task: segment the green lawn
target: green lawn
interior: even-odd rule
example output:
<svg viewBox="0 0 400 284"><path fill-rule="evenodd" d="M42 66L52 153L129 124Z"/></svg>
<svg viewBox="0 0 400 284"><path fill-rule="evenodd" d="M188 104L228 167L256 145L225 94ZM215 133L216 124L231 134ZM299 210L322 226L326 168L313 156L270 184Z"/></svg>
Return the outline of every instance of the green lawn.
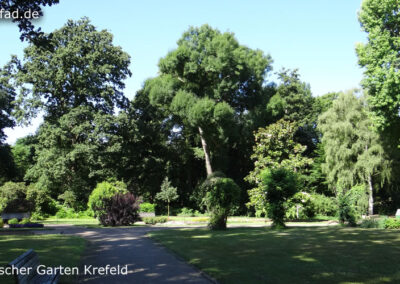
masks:
<svg viewBox="0 0 400 284"><path fill-rule="evenodd" d="M69 218L71 219L65 218L61 218L50 217L52 218L47 218L44 220L38 221L36 222L41 223L45 225L48 224L62 224L81 225L98 225L99 223L99 221L97 219L93 218Z"/></svg>
<svg viewBox="0 0 400 284"><path fill-rule="evenodd" d="M187 229L155 231L150 234L151 237L222 283L400 283L400 230L388 230L330 227L316 227L314 228L292 228L285 230L272 230L268 228L237 228L224 231L212 232L206 229Z"/></svg>
<svg viewBox="0 0 400 284"><path fill-rule="evenodd" d="M67 267L73 267L78 266L82 255L86 245L86 241L82 238L73 236L57 235L0 235L0 265L4 266L11 261L30 248L34 249L38 254L41 264L48 266L57 266L61 265ZM0 276L0 283L14 283L12 277ZM73 281L72 277L61 278L61 283L67 283Z"/></svg>

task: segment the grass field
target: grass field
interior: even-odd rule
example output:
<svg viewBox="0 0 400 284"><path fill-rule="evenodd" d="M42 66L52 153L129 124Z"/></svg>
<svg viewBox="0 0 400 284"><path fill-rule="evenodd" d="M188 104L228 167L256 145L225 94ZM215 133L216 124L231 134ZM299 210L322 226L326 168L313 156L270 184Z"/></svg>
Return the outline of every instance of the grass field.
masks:
<svg viewBox="0 0 400 284"><path fill-rule="evenodd" d="M98 225L99 223L99 221L97 219L93 218L78 218L72 219L64 218L60 218L50 217L52 218L47 218L43 220L37 222L45 225L48 224L62 224L81 225Z"/></svg>
<svg viewBox="0 0 400 284"><path fill-rule="evenodd" d="M315 227L317 228L292 228L284 230L273 230L266 228L235 228L224 231L212 232L206 229L187 229L155 231L150 234L151 237L222 283L392 283L400 283L400 230L384 230L372 229Z"/></svg>
<svg viewBox="0 0 400 284"><path fill-rule="evenodd" d="M0 266L4 266L30 248L34 249L38 254L41 264L54 267L61 265L65 267L73 267L78 266L82 255L86 245L86 241L81 238L73 236L57 235L4 235L0 237ZM6 276L0 276L0 283L14 283L12 277ZM62 277L60 283L68 283L73 281L73 277Z"/></svg>

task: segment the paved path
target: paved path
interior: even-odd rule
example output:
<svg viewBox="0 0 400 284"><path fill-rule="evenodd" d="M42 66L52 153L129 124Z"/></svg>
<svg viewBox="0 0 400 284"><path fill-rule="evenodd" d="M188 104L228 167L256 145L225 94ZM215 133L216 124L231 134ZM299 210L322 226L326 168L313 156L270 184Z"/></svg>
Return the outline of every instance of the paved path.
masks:
<svg viewBox="0 0 400 284"><path fill-rule="evenodd" d="M70 226L54 226L54 233L61 232L65 234L72 234L81 236L89 240L88 247L82 261L83 265L91 265L95 267L115 266L119 265L122 267L127 265L128 269L128 275L82 275L79 279L79 283L94 283L98 284L105 283L199 283L213 283L200 272L200 271L180 260L170 253L164 248L151 241L146 235L150 230L158 230L166 228L137 227L133 228L114 228L94 229ZM83 266L79 271L83 271Z"/></svg>

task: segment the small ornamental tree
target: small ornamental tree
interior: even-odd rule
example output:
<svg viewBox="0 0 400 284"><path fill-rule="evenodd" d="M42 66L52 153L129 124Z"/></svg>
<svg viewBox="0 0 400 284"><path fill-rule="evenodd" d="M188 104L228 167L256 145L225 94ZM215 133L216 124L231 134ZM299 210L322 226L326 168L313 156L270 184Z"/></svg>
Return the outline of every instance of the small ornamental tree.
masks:
<svg viewBox="0 0 400 284"><path fill-rule="evenodd" d="M285 215L285 204L298 190L298 185L296 176L294 172L282 167L280 168L274 168L263 171L260 176L262 186L249 191L250 201L250 205L260 206L262 204L267 211L269 216L273 222L272 228L281 228L285 227L284 221Z"/></svg>
<svg viewBox="0 0 400 284"><path fill-rule="evenodd" d="M166 177L163 182L161 186L161 191L156 195L156 199L163 201L167 203L168 216L169 218L170 212L170 202L176 200L179 196L177 193L177 188L172 186L170 181L169 181L167 177Z"/></svg>

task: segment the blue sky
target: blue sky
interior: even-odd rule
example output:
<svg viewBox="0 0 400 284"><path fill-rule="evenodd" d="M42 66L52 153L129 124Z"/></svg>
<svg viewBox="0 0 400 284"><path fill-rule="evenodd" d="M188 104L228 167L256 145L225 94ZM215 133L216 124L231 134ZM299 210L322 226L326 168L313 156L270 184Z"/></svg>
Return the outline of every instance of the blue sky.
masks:
<svg viewBox="0 0 400 284"><path fill-rule="evenodd" d="M313 94L317 96L333 91L341 91L359 86L363 71L358 66L354 48L356 43L365 41L365 35L361 30L356 16L362 0L266 0L262 1L242 0L205 0L201 1L183 0L148 0L144 1L130 0L60 0L60 4L45 9L43 18L36 22L46 33L59 28L69 19L76 20L84 16L89 17L94 25L101 29L106 29L114 34L114 42L131 55L131 69L133 76L126 80L125 96L132 98L146 78L157 76L157 61L176 46L176 42L184 31L190 26L199 26L206 23L222 31L234 32L239 42L251 48L259 49L272 56L274 72L278 71L283 67L292 69L298 68L303 81L310 83ZM13 24L1 21L0 67L10 59L11 53L21 56L26 43L20 43L18 28ZM7 131L9 143L13 143L18 138L34 131L39 123L39 118L28 128L17 128Z"/></svg>

